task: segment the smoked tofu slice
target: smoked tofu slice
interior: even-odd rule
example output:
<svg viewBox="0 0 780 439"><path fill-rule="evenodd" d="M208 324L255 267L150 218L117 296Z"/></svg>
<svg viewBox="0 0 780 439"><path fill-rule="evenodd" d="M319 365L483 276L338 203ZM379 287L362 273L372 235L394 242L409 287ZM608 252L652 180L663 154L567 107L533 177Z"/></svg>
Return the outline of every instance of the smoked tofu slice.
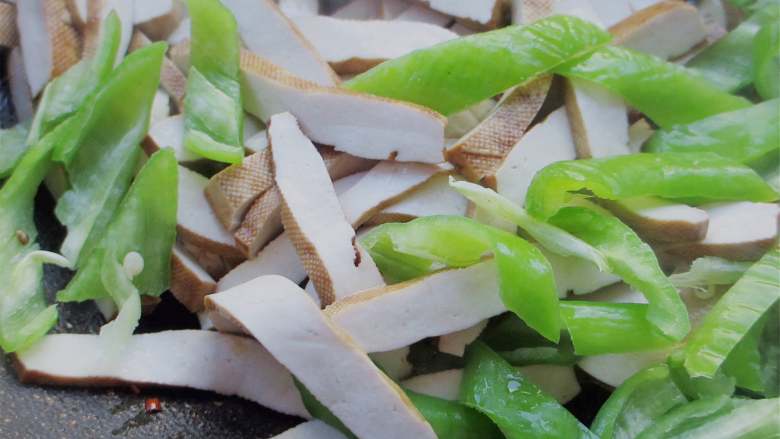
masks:
<svg viewBox="0 0 780 439"><path fill-rule="evenodd" d="M578 158L599 158L630 154L629 143L629 129L627 109L621 97L596 84L578 79L568 79L565 97L567 113L570 121Z"/></svg>
<svg viewBox="0 0 780 439"><path fill-rule="evenodd" d="M148 132L143 141L142 146L148 156L163 148L169 147L173 149L177 162L181 164L186 164L196 162L203 158L185 148L183 140L184 136L184 116L180 114L171 116L152 124Z"/></svg>
<svg viewBox="0 0 780 439"><path fill-rule="evenodd" d="M184 0L133 0L133 19L135 24L147 35L155 40L164 40L174 31L181 21L186 15L186 9Z"/></svg>
<svg viewBox="0 0 780 439"><path fill-rule="evenodd" d="M466 24L473 27L491 29L500 25L504 11L504 0L420 0L425 3L432 9L440 12L460 19Z"/></svg>
<svg viewBox="0 0 780 439"><path fill-rule="evenodd" d="M16 20L20 38L20 45L26 73L32 95L37 96L51 79L63 73L80 59L80 46L78 34L74 28L66 21L69 15L65 0L24 0L17 3Z"/></svg>
<svg viewBox="0 0 780 439"><path fill-rule="evenodd" d="M547 96L552 80L548 75L505 94L493 111L483 121L446 151L446 158L458 167L461 173L471 181L481 181L495 188L495 174L511 149L523 136L538 113Z"/></svg>
<svg viewBox="0 0 780 439"><path fill-rule="evenodd" d="M187 252L182 246L176 245L173 249L172 258L170 291L178 301L184 305L192 313L202 311L203 307L203 297L216 291L216 284L214 280Z"/></svg>
<svg viewBox="0 0 780 439"><path fill-rule="evenodd" d="M709 221L709 217L706 211L698 208L653 197L644 197L617 201L605 201L603 204L644 238L651 241L672 243L698 241L704 239L707 233Z"/></svg>
<svg viewBox="0 0 780 439"><path fill-rule="evenodd" d="M186 93L186 86L187 78L168 56L164 56L160 79L160 87L171 96L177 110L182 113L184 107L184 97ZM130 44L129 51L133 51L153 43L145 34L137 29L133 34Z"/></svg>
<svg viewBox="0 0 780 439"><path fill-rule="evenodd" d="M359 74L386 60L400 57L416 50L426 48L442 42L457 38L457 34L438 26L425 23L396 20L389 21L379 20L364 21L346 20L324 16L303 16L292 19L305 37L338 74Z"/></svg>
<svg viewBox="0 0 780 439"><path fill-rule="evenodd" d="M17 29L16 16L16 6L8 3L0 3L0 46L5 47L14 47L18 45L19 41L19 37Z"/></svg>
<svg viewBox="0 0 780 439"><path fill-rule="evenodd" d="M314 420L310 421L304 422L278 435L272 437L271 439L346 439L346 437L340 432L326 423L320 420Z"/></svg>
<svg viewBox="0 0 780 439"><path fill-rule="evenodd" d="M370 257L361 256L354 230L345 217L325 165L313 144L301 131L295 118L287 112L272 117L268 132L273 156L276 183L283 200L281 216L284 228L297 250L300 258L320 296L322 303L326 305L362 290L384 284L378 269Z"/></svg>
<svg viewBox="0 0 780 439"><path fill-rule="evenodd" d="M246 261L236 267L218 281L217 291L224 291L261 276L270 275L278 275L287 278L296 283L304 281L307 275L299 259L295 248L287 235L283 233L272 241L254 258Z"/></svg>
<svg viewBox="0 0 780 439"><path fill-rule="evenodd" d="M82 386L87 385L112 387L131 384L140 386L179 387L210 391L225 395L235 395L285 414L309 418L290 374L263 346L248 338L208 331L190 330L177 330L131 336L122 353L121 361L105 362L105 343L96 334L48 334L32 347L16 354L16 367L20 381L24 383L49 384L64 386Z"/></svg>
<svg viewBox="0 0 780 439"><path fill-rule="evenodd" d="M307 294L294 283L280 276L265 276L239 286L228 291L207 296L207 308L239 324L256 339L308 389L318 401L324 405L352 432L359 437L383 438L436 438L434 431L412 404L401 389L378 369L364 352L359 349L348 335L329 320ZM261 290L262 294L252 293Z"/></svg>
<svg viewBox="0 0 780 439"><path fill-rule="evenodd" d="M384 287L375 288L336 302L325 309L325 313L338 325L351 335L359 347L368 352L383 352L403 347L425 338L447 334L471 327L486 319L504 312L506 308L499 296L495 263L491 259L466 268L445 270L420 278Z"/></svg>
<svg viewBox="0 0 780 439"><path fill-rule="evenodd" d="M440 336L438 342L438 347L439 351L445 353L461 357L464 355L466 346L478 338L487 325L488 321L484 320L471 327L458 331Z"/></svg>
<svg viewBox="0 0 780 439"><path fill-rule="evenodd" d="M19 121L33 120L34 112L33 97L30 88L25 69L20 47L16 47L10 51L7 60L7 75L9 83L9 92L16 116Z"/></svg>
<svg viewBox="0 0 780 439"><path fill-rule="evenodd" d="M272 0L222 0L223 4L231 10L237 21L241 39L248 50L293 74L298 77L319 85L328 86L338 85L339 81L337 76L311 44L299 31L295 25L290 21Z"/></svg>
<svg viewBox="0 0 780 439"><path fill-rule="evenodd" d="M449 174L441 174L433 177L428 181L404 197L399 201L385 208L380 212L372 216L367 224L380 224L390 222L405 222L416 218L435 215L450 215L465 216L468 208L468 200L450 187L448 182Z"/></svg>

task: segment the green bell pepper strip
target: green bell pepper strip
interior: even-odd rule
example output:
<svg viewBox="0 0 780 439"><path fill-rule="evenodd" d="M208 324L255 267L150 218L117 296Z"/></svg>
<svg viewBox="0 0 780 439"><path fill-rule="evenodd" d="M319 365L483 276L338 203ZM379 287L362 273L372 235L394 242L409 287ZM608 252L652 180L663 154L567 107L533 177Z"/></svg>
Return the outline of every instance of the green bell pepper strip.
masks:
<svg viewBox="0 0 780 439"><path fill-rule="evenodd" d="M24 123L20 123L11 128L0 130L0 179L10 176L14 169L21 159L27 149L28 145L26 140L29 132L29 127Z"/></svg>
<svg viewBox="0 0 780 439"><path fill-rule="evenodd" d="M103 264L101 270L101 283L117 307L119 311L115 319L102 326L100 330L100 339L104 346L103 351L108 358L116 358L123 348L129 341L142 315L141 302L139 292L132 282L132 278L137 272L128 273L129 267L124 267L119 264L116 254L112 250L103 251Z"/></svg>
<svg viewBox="0 0 780 439"><path fill-rule="evenodd" d="M765 328L759 343L759 349L761 357L761 363L762 379L764 391L762 393L767 397L780 397L780 306L776 304L767 314L768 317Z"/></svg>
<svg viewBox="0 0 780 439"><path fill-rule="evenodd" d="M641 240L632 229L613 216L587 207L572 206L561 209L548 221L553 225L565 230L596 248L605 256L609 264L609 271L621 277L626 283L635 288L645 296L648 302L646 316L647 320L658 328L660 332L675 341L683 339L691 329L687 310L677 290L661 269L652 248Z"/></svg>
<svg viewBox="0 0 780 439"><path fill-rule="evenodd" d="M462 181L456 181L450 176L450 185L462 195L482 209L497 217L516 224L548 250L564 256L576 256L592 262L602 271L608 269L608 264L604 256L597 250L585 242L563 230L530 216L524 209L492 190L473 183Z"/></svg>
<svg viewBox="0 0 780 439"><path fill-rule="evenodd" d="M188 7L192 21L191 37L191 66L189 71L185 101L185 133L184 144L187 149L206 158L227 163L241 163L244 155L243 144L243 116L239 74L240 45L236 21L231 12L217 0L188 0Z"/></svg>
<svg viewBox="0 0 780 439"><path fill-rule="evenodd" d="M144 266L143 271L133 278L133 283L141 295L159 296L168 288L170 277L170 259L176 233L177 189L178 168L173 151L169 149L163 149L152 155L139 173L122 201L101 240L65 289L56 294L59 301L83 301L88 299L105 298L111 297L111 291L104 286L102 271L106 269L104 259L107 253L123 259L129 252L137 252L143 258Z"/></svg>
<svg viewBox="0 0 780 439"><path fill-rule="evenodd" d="M435 266L432 260L397 252L394 247L391 237L394 233L403 233L404 225L400 223L389 223L381 226L381 231L369 232L361 238L361 245L370 251L373 259L386 281L392 284L410 280L427 274L443 266Z"/></svg>
<svg viewBox="0 0 780 439"><path fill-rule="evenodd" d="M674 407L687 403L687 399L671 379L669 368L665 365L661 364L640 371L621 384L601 407L591 426L591 430L601 439L634 438L641 432L655 423L657 419Z"/></svg>
<svg viewBox="0 0 780 439"><path fill-rule="evenodd" d="M687 371L684 366L685 356L684 348L673 350L667 357L666 363L670 371L671 377L680 390L691 400L733 395L735 391L735 379L720 371L714 376L710 378L706 377L692 377Z"/></svg>
<svg viewBox="0 0 780 439"><path fill-rule="evenodd" d="M780 22L774 21L763 25L761 29L756 35L753 42L754 85L756 90L761 97L765 99L771 99L780 97Z"/></svg>
<svg viewBox="0 0 780 439"><path fill-rule="evenodd" d="M94 95L106 82L113 68L119 45L121 26L120 22L115 12L111 12L103 22L99 44L93 57L83 59L63 74L50 82L44 92L33 120L28 139L29 144L36 143L56 126L83 109L89 106L90 96ZM55 160L67 162L76 148L77 142L70 142L67 148L63 145L58 145L53 156Z"/></svg>
<svg viewBox="0 0 780 439"><path fill-rule="evenodd" d="M492 320L479 337L479 339L496 351L510 351L518 348L535 347L553 347L557 346L540 335L514 314L507 313ZM559 346L571 341L562 337Z"/></svg>
<svg viewBox="0 0 780 439"><path fill-rule="evenodd" d="M645 145L644 150L653 153L676 152L700 153L711 152L728 159L751 166L759 165L768 159L775 158L780 154L780 133L777 128L777 124L780 119L780 100L775 99L743 109L716 115L685 125L676 125L669 128L656 131Z"/></svg>
<svg viewBox="0 0 780 439"><path fill-rule="evenodd" d="M561 438L596 437L553 398L545 394L521 373L483 343L478 341L468 347L465 355L466 365L464 369L459 398L462 403L488 416L508 438Z"/></svg>
<svg viewBox="0 0 780 439"><path fill-rule="evenodd" d="M579 357L575 355L572 347L570 345L558 347L546 347L544 346L519 348L509 351L498 352L506 361L512 365L517 367L540 364L565 365L573 365L578 361Z"/></svg>
<svg viewBox="0 0 780 439"><path fill-rule="evenodd" d="M643 196L657 196L669 199L693 198L711 201L730 201L735 200L758 201L775 201L778 195L756 172L749 168L713 154L662 153L658 154L638 154L597 159L562 161L547 166L536 174L527 193L526 208L531 215L544 220L554 215L572 196L571 192L586 190L598 198L614 200Z"/></svg>
<svg viewBox="0 0 780 439"><path fill-rule="evenodd" d="M709 286L718 285L731 285L737 282L751 266L751 262L732 261L716 257L702 257L693 261L689 270L690 271L673 274L668 278L676 288L692 288L702 290Z"/></svg>
<svg viewBox="0 0 780 439"><path fill-rule="evenodd" d="M670 63L655 57L625 48L610 46L598 50L587 59L578 63L571 63L557 70L556 73L571 78L578 78L596 83L623 97L629 104L646 115L657 124L662 127L688 123L716 114L748 107L751 103L746 99L729 94L720 90L694 72L676 64Z"/></svg>
<svg viewBox="0 0 780 439"><path fill-rule="evenodd" d="M735 379L736 386L745 389L758 393L765 392L764 379L762 372L762 360L759 346L768 316L765 314L749 331L744 338L737 343L724 362L722 368L724 374Z"/></svg>
<svg viewBox="0 0 780 439"><path fill-rule="evenodd" d="M760 439L780 437L780 422L777 416L777 412L780 402L777 398L757 400L719 397L694 401L676 408L660 418L640 434L636 439Z"/></svg>
<svg viewBox="0 0 780 439"><path fill-rule="evenodd" d="M561 326L555 282L550 265L538 249L517 236L476 222L468 218L453 216L432 216L414 220L404 224L392 224L380 226L368 233L361 242L376 260L399 259L407 254L451 267L465 267L479 262L486 253L492 252L498 268L500 296L508 309L515 313L531 327L550 340L558 342ZM392 242L392 253L378 253L373 243L388 239Z"/></svg>
<svg viewBox="0 0 780 439"><path fill-rule="evenodd" d="M67 227L68 231L60 252L80 268L98 243L130 183L141 155L139 145L148 131L152 103L159 84L160 71L167 46L163 43L156 43L129 54L91 103L89 114L81 130L79 146L65 167L69 174L70 188L58 201L55 213L60 222Z"/></svg>
<svg viewBox="0 0 780 439"><path fill-rule="evenodd" d="M405 390L407 395L413 404L430 424L438 438L467 439L500 439L504 437L494 423L487 417L475 410L457 402L442 399Z"/></svg>
<svg viewBox="0 0 780 439"><path fill-rule="evenodd" d="M645 351L667 348L673 345L673 341L666 337L648 320L647 315L649 309L648 305L629 303L613 303L582 301L567 301L561 301L561 313L564 324L571 338L575 354L584 356Z"/></svg>
<svg viewBox="0 0 780 439"><path fill-rule="evenodd" d="M692 377L712 377L741 340L749 333L751 329L772 306L780 300L780 249L776 248L770 251L751 267L740 280L729 289L717 302L688 340L685 357L685 367Z"/></svg>
<svg viewBox="0 0 780 439"><path fill-rule="evenodd" d="M577 59L610 42L612 37L595 25L574 17L556 16L543 19L526 26L515 26L452 40L387 61L367 71L344 83L344 87L357 91L420 104L446 115L453 114L487 98L494 96L513 86L527 82L538 76L548 73L562 64Z"/></svg>

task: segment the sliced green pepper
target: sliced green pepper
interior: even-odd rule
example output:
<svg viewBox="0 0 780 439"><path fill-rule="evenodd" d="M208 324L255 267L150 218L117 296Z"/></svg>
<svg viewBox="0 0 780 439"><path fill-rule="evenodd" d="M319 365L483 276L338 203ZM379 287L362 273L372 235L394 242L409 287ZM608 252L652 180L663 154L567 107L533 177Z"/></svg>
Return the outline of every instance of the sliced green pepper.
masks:
<svg viewBox="0 0 780 439"><path fill-rule="evenodd" d="M695 288L700 290L713 285L730 285L736 283L750 267L753 263L738 261L732 261L716 257L702 257L693 261L690 268L687 272L673 274L668 278L676 288Z"/></svg>
<svg viewBox="0 0 780 439"><path fill-rule="evenodd" d="M475 342L468 347L466 354L466 363L460 390L460 400L466 405L488 416L499 428L507 438L563 438L596 437L553 398L545 394L534 384L482 342Z"/></svg>
<svg viewBox="0 0 780 439"><path fill-rule="evenodd" d="M655 57L625 48L610 46L598 50L583 62L567 64L556 72L564 76L582 79L596 83L623 97L630 105L645 114L657 124L662 127L688 123L716 114L748 107L751 103L746 99L723 92L693 72L681 66L667 62Z"/></svg>
<svg viewBox="0 0 780 439"><path fill-rule="evenodd" d="M129 185L142 151L138 146L148 130L152 102L159 84L160 71L166 48L165 43L155 43L128 55L112 77L95 98L91 105L88 119L81 129L79 146L66 166L71 187L59 200L55 212L59 221L69 229L61 248L62 254L80 267L99 241Z"/></svg>
<svg viewBox="0 0 780 439"><path fill-rule="evenodd" d="M29 133L29 128L25 123L20 123L11 128L0 130L0 179L8 177L12 172L21 159L27 149L28 144L26 140Z"/></svg>
<svg viewBox="0 0 780 439"><path fill-rule="evenodd" d="M556 213L572 196L571 192L586 190L599 198L613 200L642 196L657 196L670 199L692 198L714 201L744 200L751 201L775 201L778 194L752 169L710 153L695 154L675 153L639 154L606 158L557 162L546 167L536 174L529 188L526 200L526 207L529 213L541 219L547 219Z"/></svg>
<svg viewBox="0 0 780 439"><path fill-rule="evenodd" d="M389 224L378 227L367 234L361 241L376 260L380 261L380 270L386 272L393 268L381 266L382 261L400 260L405 254L451 267L465 267L479 262L486 253L492 252L498 266L500 294L505 305L546 338L557 342L560 334L560 317L554 279L550 265L538 249L515 235L476 222L468 218L453 216L432 216L414 220L404 224ZM381 250L373 244L387 239L392 243L392 249L385 245Z"/></svg>
<svg viewBox="0 0 780 439"><path fill-rule="evenodd" d="M184 145L191 151L206 158L227 163L241 163L244 155L243 144L243 113L239 78L240 70L239 66L240 46L236 21L231 12L217 0L188 0L188 8L192 20L191 61L185 100L185 132Z"/></svg>
<svg viewBox="0 0 780 439"><path fill-rule="evenodd" d="M686 403L687 399L671 379L669 368L665 365L657 365L639 372L628 379L615 390L607 401L602 405L591 427L592 431L602 439L625 438L633 438L648 427L654 424L657 419L673 408Z"/></svg>
<svg viewBox="0 0 780 439"><path fill-rule="evenodd" d="M471 105L496 95L509 88L551 71L563 63L577 59L610 42L611 36L595 25L573 17L555 16L521 27L516 26L456 39L388 61L344 83L345 87L353 90L420 104L446 115L460 111Z"/></svg>
<svg viewBox="0 0 780 439"><path fill-rule="evenodd" d="M407 395L414 405L431 425L438 438L467 439L501 439L503 435L491 420L477 411L457 402L449 401L434 397L420 394L406 390Z"/></svg>
<svg viewBox="0 0 780 439"><path fill-rule="evenodd" d="M767 99L771 99L780 97L780 22L776 21L772 21L763 25L761 29L756 35L753 42L754 81L755 89L762 98ZM775 106L780 105L776 101Z"/></svg>
<svg viewBox="0 0 780 439"><path fill-rule="evenodd" d="M760 341L767 321L768 315L765 314L749 331L742 340L740 340L729 354L723 364L722 370L725 375L734 378L735 382L738 387L760 393L765 392L764 383L764 378L762 372L762 360L759 348Z"/></svg>
<svg viewBox="0 0 780 439"><path fill-rule="evenodd" d="M685 367L692 377L713 377L731 352L761 318L780 298L780 250L776 248L769 252L751 267L740 280L721 297L690 338L686 348Z"/></svg>
<svg viewBox="0 0 780 439"><path fill-rule="evenodd" d="M780 100L772 100L745 109L719 114L685 125L678 125L657 131L645 145L645 151L657 153L666 152L683 152L696 153L711 152L734 161L751 166L759 165L768 159L776 159L780 150L780 133L777 128L777 124L780 119Z"/></svg>
<svg viewBox="0 0 780 439"><path fill-rule="evenodd" d="M578 356L574 354L573 348L569 345L565 345L560 347L544 347L546 346L518 348L511 351L498 352L510 364L517 367L538 364L571 365L575 364L578 360Z"/></svg>

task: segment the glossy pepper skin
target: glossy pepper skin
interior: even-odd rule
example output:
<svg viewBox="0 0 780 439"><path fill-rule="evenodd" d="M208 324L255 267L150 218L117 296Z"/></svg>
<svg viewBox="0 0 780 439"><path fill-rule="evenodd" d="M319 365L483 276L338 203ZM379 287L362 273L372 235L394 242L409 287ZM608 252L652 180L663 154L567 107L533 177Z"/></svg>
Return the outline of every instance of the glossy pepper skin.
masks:
<svg viewBox="0 0 780 439"><path fill-rule="evenodd" d="M585 438L596 437L552 397L545 394L518 371L482 342L475 342L468 347L465 358L466 365L464 369L459 398L462 403L484 414L492 420L507 438Z"/></svg>
<svg viewBox="0 0 780 439"><path fill-rule="evenodd" d="M192 20L191 51L191 65L188 76L187 91L185 99L185 133L184 144L187 149L208 159L229 163L241 163L244 155L243 144L243 114L239 75L240 44L237 23L231 12L217 0L188 0L188 9Z"/></svg>
<svg viewBox="0 0 780 439"><path fill-rule="evenodd" d="M501 298L508 308L545 337L558 342L561 327L555 283L551 267L539 250L518 236L476 222L465 217L449 216L429 216L401 224L387 224L376 228L364 236L361 242L374 258L383 274L392 273L396 266L395 261L403 260L406 254L412 256L417 265L410 268L421 269L427 265L428 271L434 267L433 263L451 267L465 267L479 262L486 253L492 253L497 263ZM401 269L410 270L409 263L403 263Z"/></svg>
<svg viewBox="0 0 780 439"><path fill-rule="evenodd" d="M756 35L753 41L753 61L754 67L753 76L755 89L762 98L767 99L772 99L780 97L780 22L776 21L770 21L763 25L761 29Z"/></svg>
<svg viewBox="0 0 780 439"><path fill-rule="evenodd" d="M357 91L420 104L446 115L454 113L483 100L494 96L511 87L531 80L556 68L562 64L577 59L610 42L612 37L597 26L577 18L565 16L557 16L543 19L526 26L513 26L494 31L456 39L385 62L344 83L344 87Z"/></svg>
<svg viewBox="0 0 780 439"><path fill-rule="evenodd" d="M696 154L710 152L731 160L756 168L765 168L768 162L776 161L780 152L780 133L777 128L777 124L780 119L780 100L774 99L743 109L719 114L687 124L676 125L656 131L645 145L644 150L651 153L674 152L684 152Z"/></svg>

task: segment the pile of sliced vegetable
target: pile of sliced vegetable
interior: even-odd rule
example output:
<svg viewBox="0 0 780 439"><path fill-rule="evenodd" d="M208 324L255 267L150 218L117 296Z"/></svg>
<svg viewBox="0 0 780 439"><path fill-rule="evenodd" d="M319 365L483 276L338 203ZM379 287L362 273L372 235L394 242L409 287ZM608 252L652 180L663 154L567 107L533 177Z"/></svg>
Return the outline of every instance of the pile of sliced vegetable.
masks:
<svg viewBox="0 0 780 439"><path fill-rule="evenodd" d="M17 25L0 28L0 44L12 48L8 58L10 90L18 122L0 132L0 348L14 359L21 382L63 385L143 385L185 387L232 395L307 420L278 438L455 438L780 438L780 245L780 2L773 0L708 1L354 0L320 13L318 1L272 0L101 1L26 0L0 4L0 17ZM45 300L42 265L67 266L75 275L56 295L57 303L95 301L107 321L98 334L48 334L58 321L58 305ZM201 328L133 335L144 314L162 300L176 300L200 318ZM35 196L43 186L56 198L55 218L68 230L60 248L40 249L33 217ZM581 390L580 381L596 382L613 392L606 401Z"/></svg>

